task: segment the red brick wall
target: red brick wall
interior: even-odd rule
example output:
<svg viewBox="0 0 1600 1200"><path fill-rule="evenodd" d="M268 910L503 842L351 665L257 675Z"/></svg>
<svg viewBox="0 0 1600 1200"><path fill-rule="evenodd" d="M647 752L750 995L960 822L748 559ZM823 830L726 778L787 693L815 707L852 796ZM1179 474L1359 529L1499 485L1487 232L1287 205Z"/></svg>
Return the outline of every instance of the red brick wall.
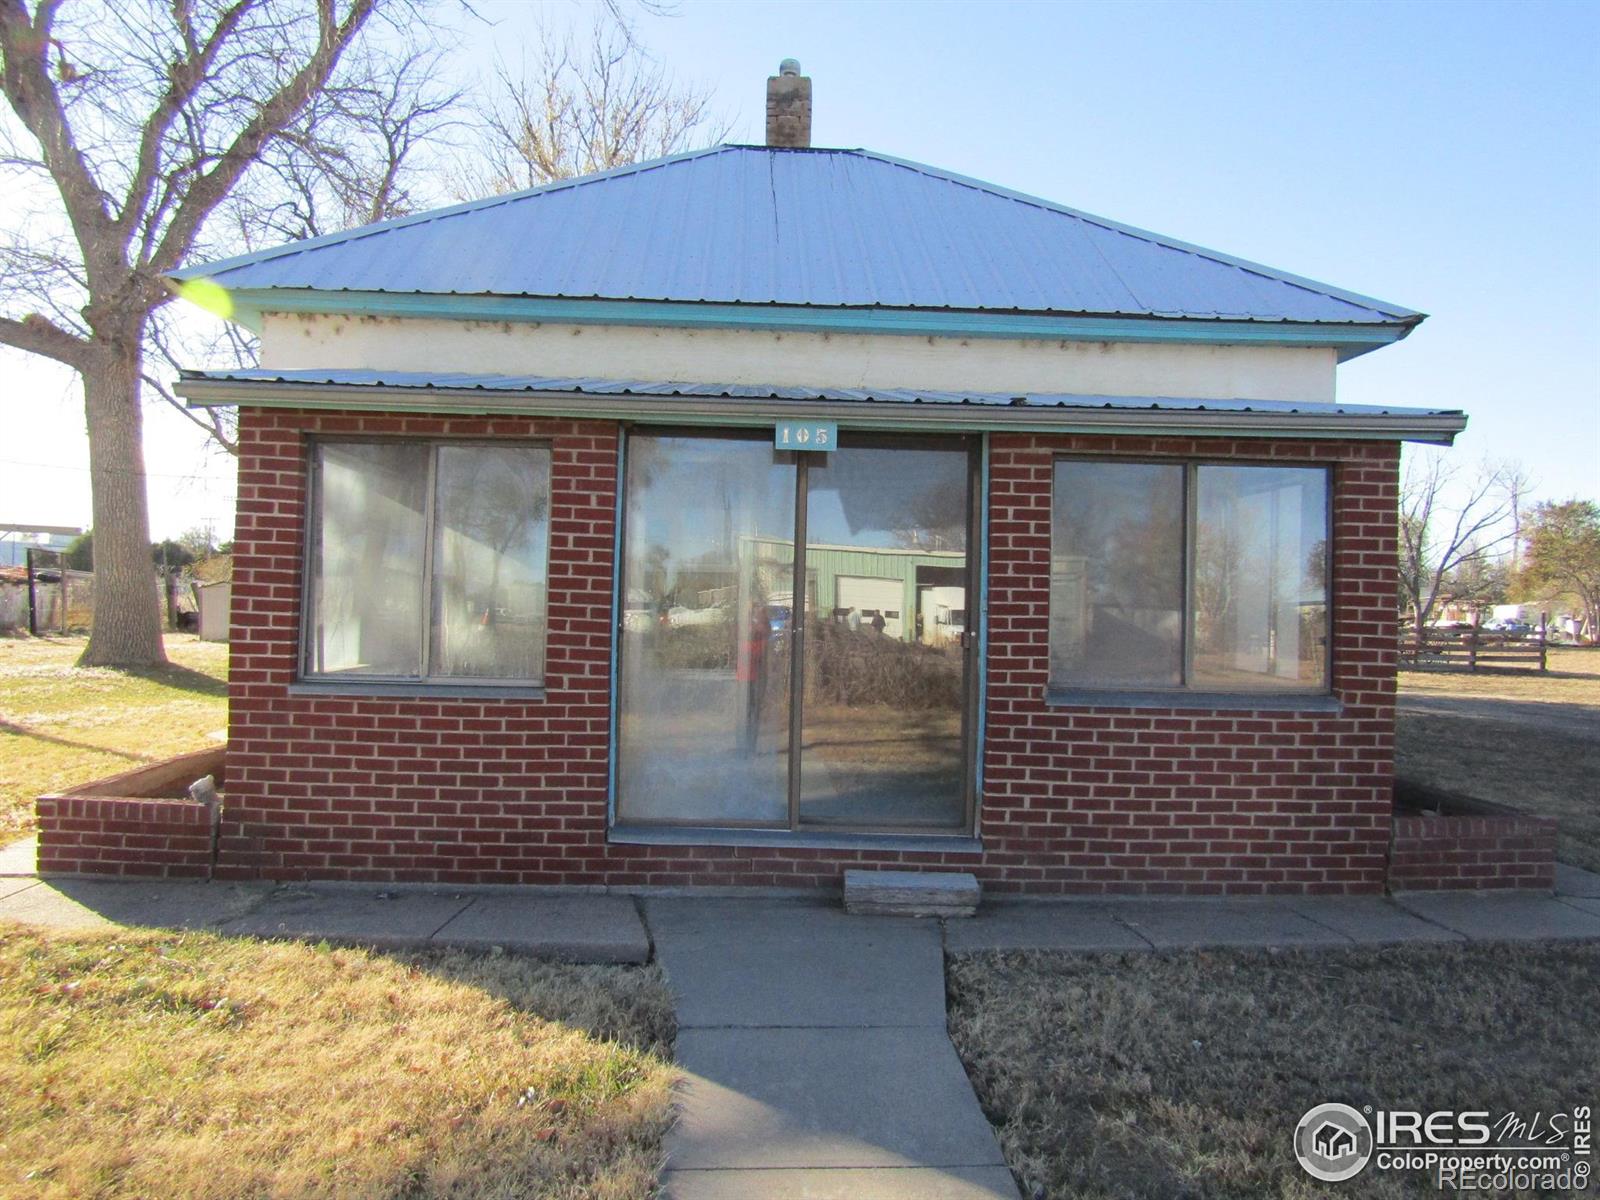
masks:
<svg viewBox="0 0 1600 1200"><path fill-rule="evenodd" d="M1395 817L1388 880L1392 890L1499 889L1550 889L1554 887L1556 822L1550 818L1515 815L1497 816L1418 815Z"/></svg>
<svg viewBox="0 0 1600 1200"><path fill-rule="evenodd" d="M247 409L241 413L240 497L235 551L229 772L219 876L547 884L837 886L844 868L877 865L974 870L993 889L1038 891L1371 891L1382 887L1388 841L1395 635L1392 533L1398 451L1391 445L996 436L993 440L989 732L982 828L986 853L608 845L605 839L617 426L609 423L509 418L339 414ZM1059 448L1109 453L1235 455L1336 464L1336 688L1346 706L1342 715L1047 708L1044 703L1051 454ZM305 435L314 433L540 438L552 444L550 616L546 696L541 700L288 695L296 667L305 486Z"/></svg>
<svg viewBox="0 0 1600 1200"><path fill-rule="evenodd" d="M987 864L1000 888L1055 892L1371 892L1383 887L1392 797L1395 620L1394 537L1398 452L1393 444L995 435L991 440L989 680L982 830ZM1244 459L1334 466L1333 690L1344 706L1341 713L1093 707L1053 707L1046 704L1052 459L1063 452Z"/></svg>
<svg viewBox="0 0 1600 1200"><path fill-rule="evenodd" d="M229 775L219 857L220 877L411 879L460 882L598 882L602 876L608 755L611 582L617 450L615 424L505 418L320 414L243 409L232 602ZM308 433L535 438L552 445L546 697L540 700L289 696L297 665Z"/></svg>
<svg viewBox="0 0 1600 1200"><path fill-rule="evenodd" d="M212 862L211 811L206 805L191 800L114 798L74 795L47 795L35 802L40 825L36 866L40 873L112 875L202 879L210 874Z"/></svg>

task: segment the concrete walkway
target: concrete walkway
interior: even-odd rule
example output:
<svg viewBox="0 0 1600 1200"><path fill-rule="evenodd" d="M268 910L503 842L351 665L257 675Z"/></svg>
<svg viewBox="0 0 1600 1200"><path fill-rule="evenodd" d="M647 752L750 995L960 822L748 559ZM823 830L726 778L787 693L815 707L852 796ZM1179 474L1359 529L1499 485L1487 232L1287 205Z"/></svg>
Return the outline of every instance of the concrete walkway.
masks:
<svg viewBox="0 0 1600 1200"><path fill-rule="evenodd" d="M208 929L251 936L312 938L399 948L426 946L485 947L578 961L635 963L649 960L652 944L639 910L645 904L659 933L678 943L687 915L710 903L709 913L772 913L773 923L739 937L720 935L705 962L723 971L717 1005L744 1004L745 1019L720 1023L759 1027L815 1024L809 1014L787 1021L778 1005L796 1005L786 989L755 991L749 975L771 973L761 938L788 936L776 915L800 912L805 902L752 900L639 900L627 894L549 892L514 888L452 888L424 885L284 885L37 877L31 837L0 848L0 918L62 928L129 926ZM943 946L951 952L1016 949L1132 951L1177 948L1326 946L1418 942L1600 938L1600 873L1558 863L1554 894L1478 892L1407 893L1392 897L1092 898L1027 902L988 901L974 918L946 923ZM911 1021L893 1017L894 1006L909 1004L890 971L852 976L847 989L861 1027L915 1024L934 1019L927 1009ZM708 1023L693 1009L679 1015L689 1027ZM876 919L858 918L852 928L877 926ZM896 954L911 944L895 938Z"/></svg>
<svg viewBox="0 0 1600 1200"><path fill-rule="evenodd" d="M945 1029L943 956L938 922L850 915L822 902L720 899L647 899L646 916L659 958L678 1001L677 1057L686 1074L680 1119L669 1138L665 1190L671 1200L722 1200L726 1198L876 1200L1016 1200L1016 1188Z"/></svg>
<svg viewBox="0 0 1600 1200"><path fill-rule="evenodd" d="M970 920L946 922L945 944L952 953L998 950L1133 951L1217 948L1290 948L1442 942L1473 942L1600 938L1600 875L1565 867L1556 894L1476 892L1409 893L1390 897L1266 897L1255 899L1089 899L1048 902L988 903Z"/></svg>
<svg viewBox="0 0 1600 1200"><path fill-rule="evenodd" d="M266 884L60 879L0 875L0 918L60 929L87 930L133 927L207 930L231 935L328 941L393 949L444 947L501 950L569 961L599 963L643 963L649 960L650 943L634 898L620 895L337 886L303 887Z"/></svg>

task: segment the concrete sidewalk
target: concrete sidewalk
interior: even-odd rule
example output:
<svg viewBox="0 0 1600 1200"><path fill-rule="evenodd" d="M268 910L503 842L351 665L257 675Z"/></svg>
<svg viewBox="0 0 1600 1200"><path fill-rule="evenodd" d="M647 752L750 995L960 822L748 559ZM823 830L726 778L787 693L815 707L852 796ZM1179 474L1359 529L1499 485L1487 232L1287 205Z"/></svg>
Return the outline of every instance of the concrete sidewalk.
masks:
<svg viewBox="0 0 1600 1200"><path fill-rule="evenodd" d="M396 949L443 947L501 950L575 962L644 963L650 958L650 942L634 899L625 895L540 893L528 891L483 892L409 887L307 886L206 882L95 880L0 876L0 918L60 929L88 930L127 927L207 930L231 935L328 941Z"/></svg>
<svg viewBox="0 0 1600 1200"><path fill-rule="evenodd" d="M1388 897L1306 897L1126 899L1094 898L1048 902L990 902L970 919L945 923L945 948L955 953L997 950L1131 951L1191 949L1326 947L1442 942L1600 939L1600 878L1570 867L1563 880L1572 891L1552 895L1511 892L1466 892L1412 893Z"/></svg>
<svg viewBox="0 0 1600 1200"><path fill-rule="evenodd" d="M657 953L678 1001L677 1057L686 1074L678 1124L669 1136L665 1191L672 1200L827 1198L874 1200L1016 1200L1016 1187L945 1030L943 955L938 922L848 915L834 905L808 901L651 899L645 909Z"/></svg>
<svg viewBox="0 0 1600 1200"><path fill-rule="evenodd" d="M254 936L323 939L400 948L432 945L505 950L577 961L645 962L652 949L639 904L650 903L668 932L683 932L676 904L704 904L708 901L640 901L628 894L406 885L289 885L37 877L32 838L0 849L0 918L63 928L130 926L209 929ZM1040 901L988 900L975 917L945 923L943 948L953 952L1014 949L1105 951L1230 947L1276 947L1600 937L1600 874L1561 864L1553 895L1515 892L1410 893L1389 897L1129 898L1101 897ZM771 971L759 937L777 934L777 925L752 939L714 938L703 965L721 981L717 1005L743 1004L741 1024L784 1025L785 988L752 991L751 979ZM893 1007L914 1004L886 973L867 972L844 983L863 1025L903 1024ZM739 904L768 912L773 901L742 899L722 902L724 912ZM684 1015L690 1025L700 1023L693 1009Z"/></svg>

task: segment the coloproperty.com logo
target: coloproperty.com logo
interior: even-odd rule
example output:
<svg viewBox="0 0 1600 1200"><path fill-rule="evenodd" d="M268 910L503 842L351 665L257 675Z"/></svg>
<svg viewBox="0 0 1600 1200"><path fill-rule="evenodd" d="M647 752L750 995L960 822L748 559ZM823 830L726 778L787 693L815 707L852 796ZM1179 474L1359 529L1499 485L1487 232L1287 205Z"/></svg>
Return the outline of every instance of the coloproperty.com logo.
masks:
<svg viewBox="0 0 1600 1200"><path fill-rule="evenodd" d="M1294 1133L1294 1154L1305 1171L1319 1181L1335 1183L1353 1179L1371 1164L1377 1170L1424 1171L1439 1190L1487 1192L1526 1191L1586 1191L1591 1180L1594 1130L1591 1107L1583 1106L1551 1113L1533 1113L1443 1110L1432 1112L1356 1108L1340 1102L1315 1105L1299 1120Z"/></svg>
<svg viewBox="0 0 1600 1200"><path fill-rule="evenodd" d="M1371 1159L1374 1146L1373 1130L1364 1114L1356 1109L1342 1103L1326 1103L1312 1108L1301 1119L1295 1131L1294 1142L1296 1156L1303 1168L1316 1179L1326 1182L1340 1182L1358 1175Z"/></svg>

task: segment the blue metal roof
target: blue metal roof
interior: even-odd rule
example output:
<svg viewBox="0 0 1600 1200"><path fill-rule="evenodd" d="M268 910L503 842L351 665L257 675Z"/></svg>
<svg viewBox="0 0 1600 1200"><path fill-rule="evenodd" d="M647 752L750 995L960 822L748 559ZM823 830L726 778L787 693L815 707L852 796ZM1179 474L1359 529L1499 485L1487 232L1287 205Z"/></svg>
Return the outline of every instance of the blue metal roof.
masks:
<svg viewBox="0 0 1600 1200"><path fill-rule="evenodd" d="M1410 327L1421 314L950 173L867 151L720 146L352 230L172 273L175 279L209 278L229 290L275 289L895 309L926 309Z"/></svg>
<svg viewBox="0 0 1600 1200"><path fill-rule="evenodd" d="M1008 407L1150 410L1199 412L1414 417L1458 416L1460 410L1248 399L1200 399L1176 397L958 391L894 388L851 388L642 381L353 369L278 369L184 370L183 380L434 390L545 393L569 395L630 396L848 402L892 404L977 405Z"/></svg>

